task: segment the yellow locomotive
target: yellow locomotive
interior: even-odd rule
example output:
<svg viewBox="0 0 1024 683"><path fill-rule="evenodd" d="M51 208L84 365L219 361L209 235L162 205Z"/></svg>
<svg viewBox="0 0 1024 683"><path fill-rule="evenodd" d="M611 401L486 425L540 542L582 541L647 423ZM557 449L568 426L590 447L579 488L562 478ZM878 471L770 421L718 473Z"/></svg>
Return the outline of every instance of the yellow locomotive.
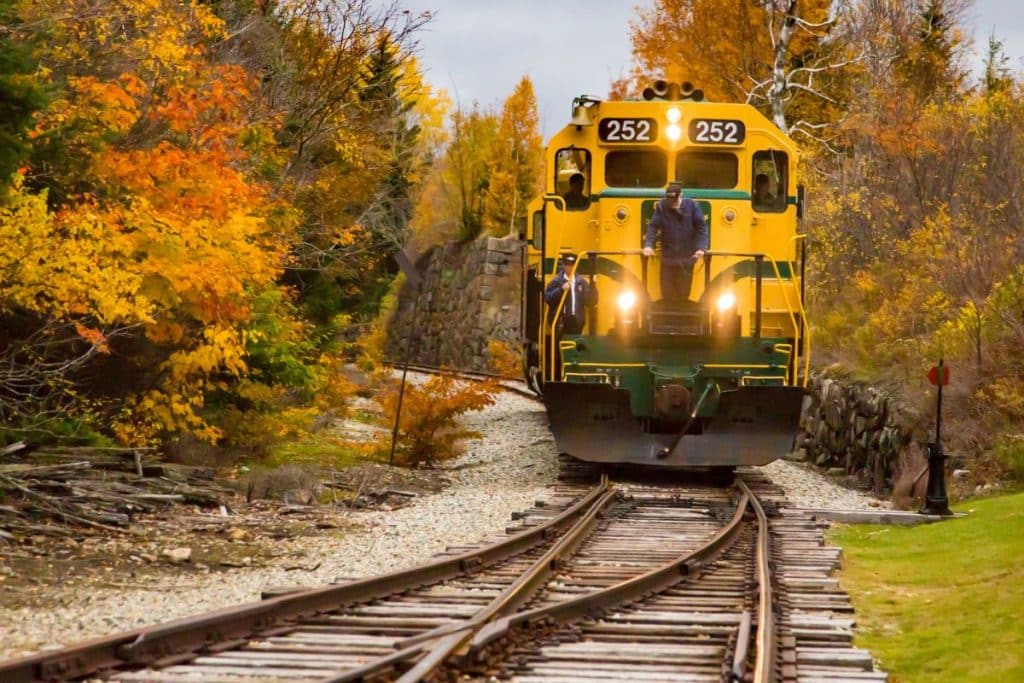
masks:
<svg viewBox="0 0 1024 683"><path fill-rule="evenodd" d="M796 178L797 150L792 141L751 105L707 102L691 85L657 82L637 101L604 101L586 96L574 99L571 123L551 138L545 153L545 193L529 206L523 288L523 356L528 380L544 399L558 450L584 460L675 467L731 467L742 464L764 464L785 454L792 445L808 375L810 346L804 304L805 242L799 229L805 195ZM657 205L673 181L699 206L710 234L710 249L694 260L689 299L671 300L660 292L661 249L643 252L644 233ZM569 308L581 305L570 286L548 304L544 296L566 253L576 258L568 270L587 284L582 324L566 325Z"/></svg>

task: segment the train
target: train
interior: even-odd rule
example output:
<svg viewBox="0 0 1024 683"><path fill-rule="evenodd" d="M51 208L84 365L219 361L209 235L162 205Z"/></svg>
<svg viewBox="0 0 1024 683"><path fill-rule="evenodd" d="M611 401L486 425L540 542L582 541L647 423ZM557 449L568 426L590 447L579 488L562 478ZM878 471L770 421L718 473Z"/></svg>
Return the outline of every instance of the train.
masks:
<svg viewBox="0 0 1024 683"><path fill-rule="evenodd" d="M635 100L608 100L584 95L573 99L571 121L548 141L544 156L544 192L530 203L523 228L522 355L526 380L542 396L558 451L584 461L679 469L694 468L732 469L740 465L762 465L783 456L793 446L810 369L810 330L805 307L807 244L802 225L807 197L798 177L798 150L793 141L752 105L708 101L693 84L656 81ZM662 247L644 251L644 235L654 211L673 182L699 207L708 228L710 247L693 259L689 298L672 301L661 292ZM587 282L586 316L579 330L566 324L571 288L549 303L544 296L565 254L576 259L566 271Z"/></svg>

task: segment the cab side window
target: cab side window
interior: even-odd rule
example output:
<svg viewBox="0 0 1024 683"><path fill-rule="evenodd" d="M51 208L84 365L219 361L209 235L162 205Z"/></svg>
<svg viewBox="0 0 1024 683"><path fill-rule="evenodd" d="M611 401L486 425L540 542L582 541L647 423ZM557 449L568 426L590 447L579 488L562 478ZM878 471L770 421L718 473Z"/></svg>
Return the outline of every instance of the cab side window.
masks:
<svg viewBox="0 0 1024 683"><path fill-rule="evenodd" d="M757 212L773 212L778 213L785 212L787 208L788 168L788 155L781 151L770 150L757 152L753 155L752 200L753 209Z"/></svg>
<svg viewBox="0 0 1024 683"><path fill-rule="evenodd" d="M555 192L564 199L566 209L572 211L587 210L590 206L591 160L589 151L575 148L567 148L557 151L555 161L555 176L554 180Z"/></svg>

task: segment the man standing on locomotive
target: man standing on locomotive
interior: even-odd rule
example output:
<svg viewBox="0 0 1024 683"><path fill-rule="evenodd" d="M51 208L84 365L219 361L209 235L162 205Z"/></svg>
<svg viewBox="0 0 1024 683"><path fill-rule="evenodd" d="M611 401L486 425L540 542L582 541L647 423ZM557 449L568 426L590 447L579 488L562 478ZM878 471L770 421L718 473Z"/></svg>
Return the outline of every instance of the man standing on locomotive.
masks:
<svg viewBox="0 0 1024 683"><path fill-rule="evenodd" d="M581 334L586 320L586 308L597 304L597 293L583 277L572 272L577 258L571 254L563 254L560 259L558 272L545 289L544 297L549 309L549 318L553 318L559 302L565 297L559 329L566 334Z"/></svg>
<svg viewBox="0 0 1024 683"><path fill-rule="evenodd" d="M693 200L682 196L680 183L673 182L668 185L665 199L658 203L646 228L643 244L643 255L648 257L654 255L654 246L660 234L662 257L660 277L662 300L670 304L677 305L688 299L691 287L694 265L709 248L709 230L701 210Z"/></svg>

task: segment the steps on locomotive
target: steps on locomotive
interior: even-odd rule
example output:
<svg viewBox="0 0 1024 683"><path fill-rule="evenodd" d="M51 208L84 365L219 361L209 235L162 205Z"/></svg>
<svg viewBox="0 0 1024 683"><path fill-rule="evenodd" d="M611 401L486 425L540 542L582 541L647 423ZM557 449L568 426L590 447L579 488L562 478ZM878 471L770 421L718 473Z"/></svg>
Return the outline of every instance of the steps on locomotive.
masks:
<svg viewBox="0 0 1024 683"><path fill-rule="evenodd" d="M651 304L648 315L648 329L650 334L657 335L700 336L707 333L707 313L698 302L687 301L682 303L674 302L656 301Z"/></svg>

